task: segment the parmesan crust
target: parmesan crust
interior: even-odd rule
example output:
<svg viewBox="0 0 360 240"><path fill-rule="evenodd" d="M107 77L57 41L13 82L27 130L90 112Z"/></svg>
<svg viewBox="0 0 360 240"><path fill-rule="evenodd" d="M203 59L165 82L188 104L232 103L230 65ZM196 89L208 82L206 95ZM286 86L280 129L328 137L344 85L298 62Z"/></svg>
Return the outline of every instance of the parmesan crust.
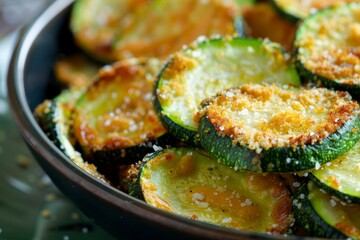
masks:
<svg viewBox="0 0 360 240"><path fill-rule="evenodd" d="M143 60L134 60L119 61L112 66L104 67L98 74L98 79L88 90L74 113L74 133L80 144L94 151L105 150L112 150L134 146L156 138L166 132L156 114L153 103L153 86L156 73L160 67L160 63L157 59Z"/></svg>
<svg viewBox="0 0 360 240"><path fill-rule="evenodd" d="M196 131L196 125L193 120L194 116L199 109L199 106L202 100L208 97L213 96L219 91L228 88L250 82L258 83L263 82L277 82L285 84L296 84L300 82L295 71L290 61L290 56L282 51L279 44L268 41L261 41L248 39L230 38L210 39L196 43L192 47L176 53L172 56L161 74L156 94L163 110L162 114L170 118L175 122L191 130Z"/></svg>
<svg viewBox="0 0 360 240"><path fill-rule="evenodd" d="M184 45L188 45L200 36L227 35L234 33L234 21L239 11L237 4L233 1L213 0L180 0L175 1L156 1L143 11L135 14L134 19L135 19L129 27L125 28L124 32L118 40L115 49L118 59L122 59L130 57L160 57L165 58L173 52L181 50Z"/></svg>
<svg viewBox="0 0 360 240"><path fill-rule="evenodd" d="M315 12L320 9L336 4L344 3L349 2L360 2L359 0L276 0L276 4L283 9L294 15L295 15L300 18L304 18Z"/></svg>
<svg viewBox="0 0 360 240"><path fill-rule="evenodd" d="M59 81L67 86L71 89L79 89L87 87L93 80L101 66L87 58L83 55L79 54L74 54L66 57L62 57L55 63L54 72L56 77Z"/></svg>
<svg viewBox="0 0 360 240"><path fill-rule="evenodd" d="M298 59L303 63L306 68L314 73L335 81L341 84L356 85L360 85L360 4L354 3L350 5L343 5L335 6L325 11L314 16L305 22L300 28L298 38L295 44L299 49ZM330 12L335 17L330 17Z"/></svg>
<svg viewBox="0 0 360 240"><path fill-rule="evenodd" d="M299 146L304 147L311 144L319 143L331 134L335 132L350 118L354 116L354 111L359 108L357 102L350 100L350 96L344 92L336 92L321 88L307 89L291 88L283 89L274 85L256 84L247 84L238 88L223 91L213 98L205 100L203 103L204 108L194 117L197 122L204 114L208 118L219 134L231 137L234 144L239 144L247 147L260 153L262 149L266 150L276 147L295 147Z"/></svg>
<svg viewBox="0 0 360 240"><path fill-rule="evenodd" d="M93 0L82 0L76 2L72 13L71 26L76 42L88 52L101 59L109 61L114 61L116 58L113 47L118 37L129 25L133 24L134 19L134 15L149 6L151 0L124 0L120 1L116 0L107 0L103 1Z"/></svg>

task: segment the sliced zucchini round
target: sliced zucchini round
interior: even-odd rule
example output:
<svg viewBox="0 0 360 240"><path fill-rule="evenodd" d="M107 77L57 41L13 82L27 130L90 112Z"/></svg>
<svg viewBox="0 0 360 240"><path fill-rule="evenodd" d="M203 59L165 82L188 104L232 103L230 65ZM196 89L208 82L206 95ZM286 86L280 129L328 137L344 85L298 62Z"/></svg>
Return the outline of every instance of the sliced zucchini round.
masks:
<svg viewBox="0 0 360 240"><path fill-rule="evenodd" d="M271 1L273 5L279 12L282 15L288 19L293 22L296 22L305 18L319 10L334 4L337 4L347 2L354 2L358 0L271 0Z"/></svg>
<svg viewBox="0 0 360 240"><path fill-rule="evenodd" d="M117 40L113 50L117 53L118 60L128 56L138 57L166 57L173 52L181 50L183 46L189 44L195 40L200 36L225 35L229 35L235 33L235 22L236 18L239 14L239 7L234 1L202 0L183 0L179 1L159 0L154 0L146 10L136 15L132 25L131 24Z"/></svg>
<svg viewBox="0 0 360 240"><path fill-rule="evenodd" d="M340 90L349 91L355 99L360 99L360 21L359 17L360 13L360 2L356 3L342 4L335 5L317 12L317 13L305 19L303 23L299 26L296 36L295 45L297 49L296 60L296 64L300 74L306 79L318 83L320 82L323 86Z"/></svg>
<svg viewBox="0 0 360 240"><path fill-rule="evenodd" d="M71 15L71 29L78 45L95 58L101 61L107 62L111 62L116 59L116 55L114 54L113 47L117 39L129 25L131 25L134 20L135 12L142 12L151 1L149 0L101 0L78 0L74 3Z"/></svg>
<svg viewBox="0 0 360 240"><path fill-rule="evenodd" d="M295 194L293 201L293 210L296 223L313 236L317 237L332 238L338 238L343 239L347 238L360 239L360 205L356 204L351 204L340 201L336 198L326 193L321 189L314 186L312 182L310 182L301 186Z"/></svg>
<svg viewBox="0 0 360 240"><path fill-rule="evenodd" d="M58 81L63 84L68 88L73 89L81 89L87 87L95 78L97 73L102 66L84 55L79 53L70 55L66 56L63 56L58 59L55 64L54 69L55 76Z"/></svg>
<svg viewBox="0 0 360 240"><path fill-rule="evenodd" d="M34 114L40 126L47 135L51 141L71 159L78 157L78 154L76 153L74 148L75 140L71 133L71 113L73 109L75 103L78 98L82 92L80 91L69 91L64 91L55 98L51 100L46 100L35 109Z"/></svg>
<svg viewBox="0 0 360 240"><path fill-rule="evenodd" d="M72 126L71 115L75 102L82 92L82 90L72 91L64 91L55 98L51 100L46 100L35 109L34 115L42 129L49 138L54 144L57 147L78 166L93 176L107 183L110 183L105 176L99 173L95 165L91 164L84 160L79 152L74 148L75 140L71 128Z"/></svg>
<svg viewBox="0 0 360 240"><path fill-rule="evenodd" d="M255 232L280 233L286 233L292 221L291 210L291 199L285 184L278 174L269 174L265 175L247 172L235 171L211 158L206 152L192 148L172 148L146 155L143 165L141 165L137 180L131 184L129 194L144 199L149 204L158 208L185 216L192 219L229 227L242 229Z"/></svg>
<svg viewBox="0 0 360 240"><path fill-rule="evenodd" d="M359 185L360 181L360 142L358 141L353 148L346 153L330 163L326 164L311 172L310 176L315 184L322 188L331 194L336 196L348 202L360 203L360 189Z"/></svg>
<svg viewBox="0 0 360 240"><path fill-rule="evenodd" d="M166 134L166 130L162 125L156 114L153 103L153 86L156 74L160 68L161 62L156 59L130 59L115 63L111 66L107 66L100 70L95 81L80 98L77 102L73 116L74 120L74 133L82 149L87 156L95 160L116 162L139 161L147 152L152 151L152 143Z"/></svg>
<svg viewBox="0 0 360 240"><path fill-rule="evenodd" d="M175 53L165 65L159 75L156 85L156 89L155 106L165 127L177 138L190 144L197 144L197 127L193 118L198 111L201 101L206 98L214 95L219 91L230 87L252 82L258 83L263 82L276 82L280 84L300 84L299 78L294 66L289 61L290 56L282 51L279 45L271 42L251 39L233 38L206 39L199 41L182 51Z"/></svg>
<svg viewBox="0 0 360 240"><path fill-rule="evenodd" d="M196 118L199 119L199 131L201 145L223 163L236 168L254 171L292 172L310 169L335 159L353 147L360 137L360 130L359 107L356 101L352 101L349 93L331 91L324 88L307 88L261 84L247 84L239 87L222 91L215 96L204 101L201 109Z"/></svg>
<svg viewBox="0 0 360 240"><path fill-rule="evenodd" d="M272 41L279 43L287 49L290 50L292 49L295 35L297 28L296 24L288 21L280 16L278 14L271 5L270 3L266 2L260 2L253 6L249 7L244 10L243 16L245 23L247 27L245 32L247 36L254 38L270 39ZM276 26L275 28L272 26Z"/></svg>

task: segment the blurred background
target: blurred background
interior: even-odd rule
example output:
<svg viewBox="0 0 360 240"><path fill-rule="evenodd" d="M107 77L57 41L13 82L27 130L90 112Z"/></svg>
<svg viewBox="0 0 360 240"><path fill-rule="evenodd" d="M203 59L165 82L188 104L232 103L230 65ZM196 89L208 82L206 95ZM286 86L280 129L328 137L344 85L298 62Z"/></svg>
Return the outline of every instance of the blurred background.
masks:
<svg viewBox="0 0 360 240"><path fill-rule="evenodd" d="M22 27L27 24L50 4L54 0L0 0L0 96L6 95L6 90L5 79L9 60L16 40L17 34L18 29ZM0 102L0 110L5 105Z"/></svg>
<svg viewBox="0 0 360 240"><path fill-rule="evenodd" d="M28 22L48 5L53 0L0 0L0 39L1 39L14 30L20 26Z"/></svg>

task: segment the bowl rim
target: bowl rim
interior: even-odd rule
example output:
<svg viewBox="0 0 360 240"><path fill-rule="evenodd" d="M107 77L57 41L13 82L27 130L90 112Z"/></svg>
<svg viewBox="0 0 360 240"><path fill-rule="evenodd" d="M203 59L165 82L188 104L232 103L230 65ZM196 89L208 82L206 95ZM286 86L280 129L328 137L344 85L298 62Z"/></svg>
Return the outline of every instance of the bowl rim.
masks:
<svg viewBox="0 0 360 240"><path fill-rule="evenodd" d="M30 24L21 31L14 51L10 62L7 80L7 90L11 111L20 132L28 146L45 159L55 171L70 181L75 185L85 190L94 197L98 198L103 202L113 206L131 215L142 219L150 223L159 225L171 231L184 232L190 236L203 238L222 239L290 239L304 239L297 236L270 235L261 233L250 232L238 229L228 228L204 222L192 220L185 217L158 209L117 189L106 184L87 173L75 164L58 149L47 137L43 132L37 123L27 102L24 85L24 72L31 49L39 34L46 30L50 24L69 10L75 0L63 0L59 1L55 1Z"/></svg>

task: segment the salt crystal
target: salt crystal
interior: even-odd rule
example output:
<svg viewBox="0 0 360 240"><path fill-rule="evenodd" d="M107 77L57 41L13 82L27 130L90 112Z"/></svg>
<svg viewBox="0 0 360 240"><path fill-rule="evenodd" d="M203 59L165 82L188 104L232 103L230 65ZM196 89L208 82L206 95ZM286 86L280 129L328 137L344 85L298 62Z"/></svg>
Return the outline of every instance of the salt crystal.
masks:
<svg viewBox="0 0 360 240"><path fill-rule="evenodd" d="M222 223L226 224L224 223L228 223L232 222L232 218L230 217L226 218L225 217L222 221Z"/></svg>
<svg viewBox="0 0 360 240"><path fill-rule="evenodd" d="M201 194L199 193L195 193L192 195L192 199L193 201L196 200L203 200L204 198L205 197Z"/></svg>
<svg viewBox="0 0 360 240"><path fill-rule="evenodd" d="M337 205L336 201L333 199L331 199L330 202L331 206L334 207Z"/></svg>
<svg viewBox="0 0 360 240"><path fill-rule="evenodd" d="M159 151L163 150L163 148L154 144L152 147L153 147L154 151Z"/></svg>

